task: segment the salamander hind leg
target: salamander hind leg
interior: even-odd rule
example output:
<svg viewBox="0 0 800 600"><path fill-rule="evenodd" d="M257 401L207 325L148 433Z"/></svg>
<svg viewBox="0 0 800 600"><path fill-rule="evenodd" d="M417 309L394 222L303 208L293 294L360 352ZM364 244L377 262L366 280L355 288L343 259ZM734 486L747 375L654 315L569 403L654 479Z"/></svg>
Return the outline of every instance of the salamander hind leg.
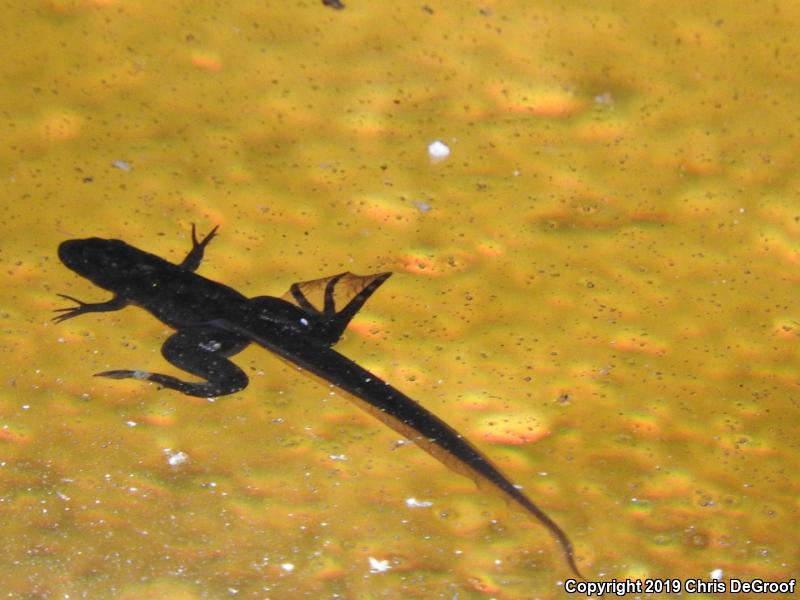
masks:
<svg viewBox="0 0 800 600"><path fill-rule="evenodd" d="M239 352L247 346L248 341L230 333L211 327L201 327L177 332L168 338L162 347L162 355L173 365L204 380L200 382L189 382L170 375L140 370L113 370L101 372L95 375L116 379L131 378L152 381L164 387L176 390L184 394L199 397L215 397L234 393L246 387L248 383L247 375L236 365L227 358Z"/></svg>

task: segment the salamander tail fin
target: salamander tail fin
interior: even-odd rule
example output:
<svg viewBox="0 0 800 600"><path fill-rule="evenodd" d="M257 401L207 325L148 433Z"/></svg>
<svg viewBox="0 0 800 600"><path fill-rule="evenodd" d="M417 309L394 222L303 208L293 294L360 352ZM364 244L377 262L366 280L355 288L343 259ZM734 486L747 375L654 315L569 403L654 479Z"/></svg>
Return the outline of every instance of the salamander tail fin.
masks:
<svg viewBox="0 0 800 600"><path fill-rule="evenodd" d="M307 281L294 283L282 298L304 310L315 322L318 328L316 334L319 340L329 346L334 345L341 337L347 325L367 300L392 273L388 272L362 276L345 272L333 276Z"/></svg>

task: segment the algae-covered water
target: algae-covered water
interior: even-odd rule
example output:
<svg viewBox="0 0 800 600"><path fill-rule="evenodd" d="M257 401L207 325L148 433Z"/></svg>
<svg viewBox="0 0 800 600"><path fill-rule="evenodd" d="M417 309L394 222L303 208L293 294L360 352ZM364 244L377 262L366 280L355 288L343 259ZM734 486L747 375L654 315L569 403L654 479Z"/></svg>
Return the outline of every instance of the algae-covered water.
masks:
<svg viewBox="0 0 800 600"><path fill-rule="evenodd" d="M291 283L339 273L395 272L358 315L337 349L409 394L474 441L569 534L586 580L753 578L785 582L798 574L798 402L800 374L800 183L798 176L800 9L796 4L571 2L349 3L340 11L311 0L289 3L53 1L5 3L0 28L0 173L2 177L0 435L0 596L11 598L389 598L498 599L571 597L562 588L570 573L557 546L541 525L431 458L321 382L254 346L233 358L251 377L246 390L213 401L192 398L140 381L92 377L110 369L145 369L179 375L159 354L170 329L137 307L52 323L53 310L70 304L59 293L98 303L110 296L60 265L55 248L64 238L113 237L179 263L191 246L191 223L202 233L220 225L199 272L249 295L282 295ZM437 139L451 150L446 159L434 163L427 149Z"/></svg>

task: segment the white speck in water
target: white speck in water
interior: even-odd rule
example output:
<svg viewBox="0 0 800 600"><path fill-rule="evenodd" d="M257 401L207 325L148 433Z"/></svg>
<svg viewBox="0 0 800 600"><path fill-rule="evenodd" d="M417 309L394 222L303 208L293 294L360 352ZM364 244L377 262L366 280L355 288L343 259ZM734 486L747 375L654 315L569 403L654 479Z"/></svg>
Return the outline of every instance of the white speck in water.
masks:
<svg viewBox="0 0 800 600"><path fill-rule="evenodd" d="M304 318L302 318L301 317L300 322L303 326L308 326L309 324L308 320Z"/></svg>
<svg viewBox="0 0 800 600"><path fill-rule="evenodd" d="M130 420L125 423L130 427L135 427L139 424L137 422Z"/></svg>
<svg viewBox="0 0 800 600"><path fill-rule="evenodd" d="M437 140L428 145L428 153L430 161L434 164L442 161L448 157L450 153L450 148L445 144L439 140Z"/></svg>
<svg viewBox="0 0 800 600"><path fill-rule="evenodd" d="M178 466L188 461L190 457L185 453L181 451L172 453L169 449L165 449L164 451L167 456L167 461L170 466Z"/></svg>
<svg viewBox="0 0 800 600"><path fill-rule="evenodd" d="M411 202L419 211L424 213L429 211L433 208L429 203L422 201L415 200Z"/></svg>
<svg viewBox="0 0 800 600"><path fill-rule="evenodd" d="M295 568L295 566L291 563L286 562L288 563L282 563L281 566L282 569L287 572L292 572Z"/></svg>
<svg viewBox="0 0 800 600"><path fill-rule="evenodd" d="M614 99L610 92L607 91L602 93L595 96L594 100L597 105L606 106L610 106L614 104Z"/></svg>
<svg viewBox="0 0 800 600"><path fill-rule="evenodd" d="M380 573L388 571L390 569L389 560L380 560L369 556L370 572L373 573Z"/></svg>
<svg viewBox="0 0 800 600"><path fill-rule="evenodd" d="M132 169L132 165L128 162L123 160L117 159L112 162L112 166L125 172L130 172Z"/></svg>
<svg viewBox="0 0 800 600"><path fill-rule="evenodd" d="M338 461L346 461L347 459L346 455L344 454L332 454L328 456L331 460Z"/></svg>
<svg viewBox="0 0 800 600"><path fill-rule="evenodd" d="M420 501L413 497L410 497L405 500L406 505L411 508L424 508L431 507L434 503L430 501Z"/></svg>
<svg viewBox="0 0 800 600"><path fill-rule="evenodd" d="M720 568L716 568L710 572L710 578L713 580L721 580L723 576L723 570Z"/></svg>

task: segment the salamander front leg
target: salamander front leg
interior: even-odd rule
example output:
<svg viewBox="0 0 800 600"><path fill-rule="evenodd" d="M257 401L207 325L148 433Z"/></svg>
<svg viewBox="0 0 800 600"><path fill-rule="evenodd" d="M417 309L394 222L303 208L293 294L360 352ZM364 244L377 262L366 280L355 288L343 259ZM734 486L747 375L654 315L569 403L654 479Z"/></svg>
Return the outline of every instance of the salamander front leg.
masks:
<svg viewBox="0 0 800 600"><path fill-rule="evenodd" d="M87 303L68 295L62 294L56 294L60 297L75 302L77 306L55 309L53 311L63 313L52 318L52 320L57 323L76 317L80 315L95 312L108 312L120 310L128 305L127 300L119 296L114 296L111 300L100 303Z"/></svg>
<svg viewBox="0 0 800 600"><path fill-rule="evenodd" d="M176 390L184 394L199 397L216 397L234 393L246 387L248 383L247 375L236 365L227 358L239 352L248 345L248 341L230 333L211 327L206 327L177 332L167 339L162 348L162 355L173 365L204 380L203 382L187 382L170 375L138 370L113 370L97 373L96 376L107 377L115 379L132 378L152 381L164 387Z"/></svg>
<svg viewBox="0 0 800 600"><path fill-rule="evenodd" d="M193 222L191 231L192 241L192 249L183 260L180 266L190 271L195 271L199 267L204 255L205 248L216 235L218 226L215 226L205 237L202 241L198 240L195 225Z"/></svg>

